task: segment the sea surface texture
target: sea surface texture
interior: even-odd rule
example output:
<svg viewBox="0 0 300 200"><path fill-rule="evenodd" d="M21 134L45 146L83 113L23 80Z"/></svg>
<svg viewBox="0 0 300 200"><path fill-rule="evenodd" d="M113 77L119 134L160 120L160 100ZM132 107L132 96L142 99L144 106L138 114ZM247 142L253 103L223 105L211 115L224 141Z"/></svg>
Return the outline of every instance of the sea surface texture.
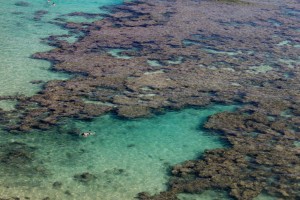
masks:
<svg viewBox="0 0 300 200"><path fill-rule="evenodd" d="M61 200L211 200L224 199L253 200L300 199L300 43L300 2L296 0L142 0L135 1L110 0L0 0L0 199Z"/></svg>

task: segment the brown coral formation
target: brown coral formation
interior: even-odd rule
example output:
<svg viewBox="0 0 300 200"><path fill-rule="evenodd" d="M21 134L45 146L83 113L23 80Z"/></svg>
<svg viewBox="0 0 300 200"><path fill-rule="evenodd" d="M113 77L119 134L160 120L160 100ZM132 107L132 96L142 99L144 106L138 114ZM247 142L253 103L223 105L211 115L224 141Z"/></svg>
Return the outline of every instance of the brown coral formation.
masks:
<svg viewBox="0 0 300 200"><path fill-rule="evenodd" d="M299 140L300 87L299 54L299 15L300 5L295 0L271 1L244 0L242 4L235 1L154 0L150 1L140 0L109 8L111 13L105 19L91 23L69 23L59 24L75 33L81 32L86 34L74 44L70 44L59 37L50 37L49 44L58 47L48 52L34 54L34 58L48 60L54 63L53 70L69 72L75 76L69 80L49 81L41 92L29 98L19 99L18 109L19 114L13 124L8 124L7 129L12 130L27 131L33 128L46 129L58 123L62 118L71 117L82 119L89 119L107 112L113 112L122 117L133 118L147 116L154 112L160 112L166 109L177 109L189 106L203 106L213 103L239 103L243 105L239 110L233 113L221 113L211 117L205 126L213 130L230 143L231 148L214 150L206 152L203 159L186 162L173 168L172 172L174 176L170 182L169 190L152 197L144 193L139 194L140 199L177 199L176 194L184 192L197 193L209 188L225 189L235 199L251 199L263 192L286 199L299 199L299 151L294 142ZM108 51L122 48L121 57L115 57ZM282 115L288 111L291 115Z"/></svg>
<svg viewBox="0 0 300 200"><path fill-rule="evenodd" d="M300 164L299 155L299 150L292 144L295 138L299 139L299 135L292 131L288 130L284 133L280 133L276 130L270 128L275 121L270 122L263 114L256 112L245 115L245 111L234 113L222 113L212 116L206 124L206 128L214 129L223 137L225 137L232 146L230 149L220 149L207 151L202 160L187 161L184 163L173 167L172 174L176 177L170 181L170 191L151 198L144 193L140 194L141 199L164 199L166 195L168 199L176 198L176 194L183 192L196 193L209 188L214 188L227 190L234 199L252 199L258 195L263 191L274 196L278 196L284 199L295 199L299 198L299 168ZM289 120L280 119L288 126ZM284 131L284 128L279 129Z"/></svg>

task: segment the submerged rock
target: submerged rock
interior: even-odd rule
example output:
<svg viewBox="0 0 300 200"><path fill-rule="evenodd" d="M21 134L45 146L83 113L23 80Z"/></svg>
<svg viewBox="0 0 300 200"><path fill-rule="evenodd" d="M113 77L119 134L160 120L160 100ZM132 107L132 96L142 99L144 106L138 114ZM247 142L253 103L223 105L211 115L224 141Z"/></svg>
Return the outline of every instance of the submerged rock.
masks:
<svg viewBox="0 0 300 200"><path fill-rule="evenodd" d="M48 171L47 170L42 164L42 162L38 162L36 156L35 157L36 147L32 147L24 143L18 142L9 142L11 143L1 144L0 146L1 150L0 155L0 166L3 172L8 175L13 177L14 176L18 176L31 177L33 178L37 176L41 176L44 177L48 175ZM27 180L26 178L25 183Z"/></svg>
<svg viewBox="0 0 300 200"><path fill-rule="evenodd" d="M144 106L140 106L136 105L134 106L123 106L119 108L117 112L119 116L127 118L134 118L148 116L150 113L149 108L148 108Z"/></svg>
<svg viewBox="0 0 300 200"><path fill-rule="evenodd" d="M6 164L4 165L20 168L24 167L24 165L27 165L31 163L34 157L34 152L35 148L30 147L23 143L16 142L12 142L6 145L2 145L3 152L0 158L1 163Z"/></svg>
<svg viewBox="0 0 300 200"><path fill-rule="evenodd" d="M48 13L48 11L44 10L37 10L39 11L35 11L34 14L34 20L39 21L43 18L42 17Z"/></svg>
<svg viewBox="0 0 300 200"><path fill-rule="evenodd" d="M19 1L14 4L17 6L26 7L30 6L30 3L29 3L25 1Z"/></svg>
<svg viewBox="0 0 300 200"><path fill-rule="evenodd" d="M53 183L52 186L54 189L60 189L62 187L62 183L57 181Z"/></svg>
<svg viewBox="0 0 300 200"><path fill-rule="evenodd" d="M89 172L85 172L81 174L78 174L74 175L74 180L84 183L88 183L96 179L97 177L94 175L89 173Z"/></svg>

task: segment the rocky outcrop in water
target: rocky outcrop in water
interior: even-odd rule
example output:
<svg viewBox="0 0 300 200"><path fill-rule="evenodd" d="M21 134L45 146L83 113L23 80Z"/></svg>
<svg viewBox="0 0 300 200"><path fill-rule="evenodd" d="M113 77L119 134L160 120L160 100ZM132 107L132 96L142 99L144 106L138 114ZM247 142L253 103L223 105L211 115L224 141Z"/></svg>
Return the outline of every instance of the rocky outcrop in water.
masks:
<svg viewBox="0 0 300 200"><path fill-rule="evenodd" d="M48 174L47 169L35 158L35 154L36 148L20 142L8 142L10 143L0 145L1 150L0 157L0 164L1 172L6 174L12 176L12 177L21 175L33 178L37 176L47 176ZM5 184L7 183L2 183Z"/></svg>

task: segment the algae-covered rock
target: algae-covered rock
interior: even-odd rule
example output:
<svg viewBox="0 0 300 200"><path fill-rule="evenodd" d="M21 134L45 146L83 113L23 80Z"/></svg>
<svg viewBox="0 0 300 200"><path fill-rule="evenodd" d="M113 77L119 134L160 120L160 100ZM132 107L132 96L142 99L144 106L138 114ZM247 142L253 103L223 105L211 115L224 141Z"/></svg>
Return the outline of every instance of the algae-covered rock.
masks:
<svg viewBox="0 0 300 200"><path fill-rule="evenodd" d="M94 175L89 173L89 172L85 172L81 174L78 174L74 175L74 180L84 183L88 183L96 179L97 177Z"/></svg>
<svg viewBox="0 0 300 200"><path fill-rule="evenodd" d="M118 111L117 111L119 116L127 118L133 118L149 116L150 114L150 109L144 106L134 105L136 106L123 106L118 109Z"/></svg>

